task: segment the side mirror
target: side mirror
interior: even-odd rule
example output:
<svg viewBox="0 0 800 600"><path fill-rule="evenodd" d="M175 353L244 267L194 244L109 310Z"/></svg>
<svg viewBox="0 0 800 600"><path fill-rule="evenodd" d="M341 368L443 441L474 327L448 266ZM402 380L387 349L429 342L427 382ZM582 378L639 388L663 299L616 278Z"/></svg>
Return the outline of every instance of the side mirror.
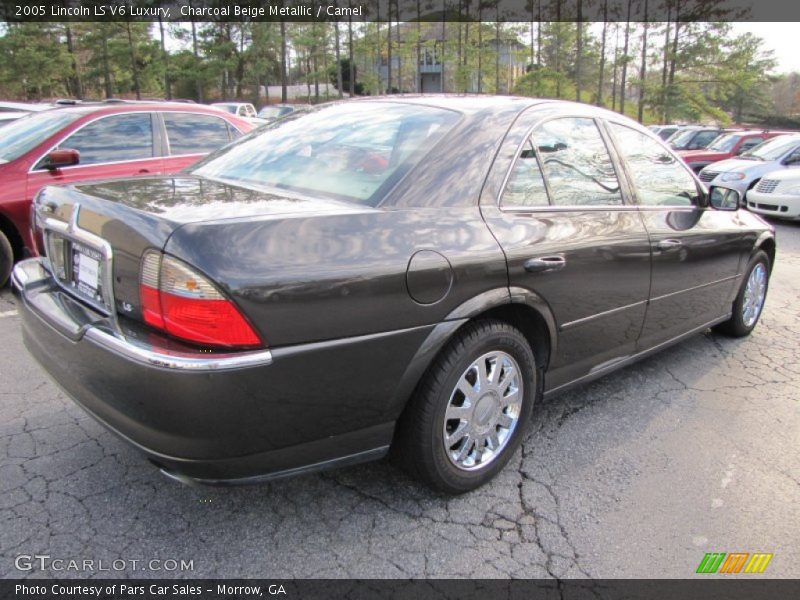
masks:
<svg viewBox="0 0 800 600"><path fill-rule="evenodd" d="M739 208L741 197L738 191L726 188L715 187L711 190L710 197L710 205L717 210L723 210L734 211Z"/></svg>
<svg viewBox="0 0 800 600"><path fill-rule="evenodd" d="M48 169L55 169L79 164L80 154L78 150L70 149L59 149L51 152L45 157L43 166Z"/></svg>

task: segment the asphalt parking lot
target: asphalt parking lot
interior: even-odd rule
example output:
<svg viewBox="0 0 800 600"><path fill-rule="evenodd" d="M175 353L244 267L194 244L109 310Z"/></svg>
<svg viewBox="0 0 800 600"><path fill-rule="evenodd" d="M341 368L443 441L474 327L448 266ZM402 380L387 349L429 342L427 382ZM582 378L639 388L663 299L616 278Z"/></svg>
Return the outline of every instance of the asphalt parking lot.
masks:
<svg viewBox="0 0 800 600"><path fill-rule="evenodd" d="M148 462L75 406L46 376L23 349L16 303L7 287L0 296L0 577L83 576L181 577L691 577L706 552L767 552L775 554L763 577L800 577L800 224L777 224L778 256L762 321L750 339L733 340L706 332L645 361L539 405L523 447L498 480L477 491L454 499L431 493L385 462L243 488L190 488L165 479ZM38 555L67 560L128 561L121 572L40 570L18 571L14 562L19 555ZM140 565L153 559L193 561L193 571L145 571Z"/></svg>

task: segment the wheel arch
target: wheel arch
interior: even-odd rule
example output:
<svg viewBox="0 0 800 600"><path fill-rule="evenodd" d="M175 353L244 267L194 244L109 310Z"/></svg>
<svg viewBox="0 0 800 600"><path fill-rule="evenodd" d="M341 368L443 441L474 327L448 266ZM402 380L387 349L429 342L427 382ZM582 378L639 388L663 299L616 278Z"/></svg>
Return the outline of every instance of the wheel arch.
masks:
<svg viewBox="0 0 800 600"><path fill-rule="evenodd" d="M771 272L774 266L776 251L776 242L774 236L769 232L764 232L756 241L753 252L757 252L759 250L763 250L768 255L770 263L769 266Z"/></svg>
<svg viewBox="0 0 800 600"><path fill-rule="evenodd" d="M24 251L24 243L21 235L12 221L4 214L0 211L0 230L7 238L11 245L14 256L13 257L14 262L22 259Z"/></svg>
<svg viewBox="0 0 800 600"><path fill-rule="evenodd" d="M423 377L435 359L463 326L478 319L492 318L508 323L520 330L532 348L538 366L542 371L546 371L555 352L557 343L555 320L546 302L535 292L522 288L507 288L503 287L487 291L465 302L450 313L446 319L435 326L410 362L395 393L390 411L397 417L404 411Z"/></svg>

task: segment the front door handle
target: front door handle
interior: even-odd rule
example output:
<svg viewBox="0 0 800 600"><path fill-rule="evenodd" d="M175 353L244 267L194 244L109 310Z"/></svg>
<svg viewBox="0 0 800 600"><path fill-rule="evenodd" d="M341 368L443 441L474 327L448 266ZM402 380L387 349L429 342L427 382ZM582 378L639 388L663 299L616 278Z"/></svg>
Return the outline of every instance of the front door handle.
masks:
<svg viewBox="0 0 800 600"><path fill-rule="evenodd" d="M656 245L659 250L667 250L676 248L682 246L681 240L675 239L665 239L659 241Z"/></svg>
<svg viewBox="0 0 800 600"><path fill-rule="evenodd" d="M524 269L529 272L540 272L560 270L566 266L566 259L560 255L556 255L552 256L548 256L532 258L525 261L524 265Z"/></svg>
<svg viewBox="0 0 800 600"><path fill-rule="evenodd" d="M150 170L146 168L142 168L137 172L140 174L146 174L150 173Z"/></svg>

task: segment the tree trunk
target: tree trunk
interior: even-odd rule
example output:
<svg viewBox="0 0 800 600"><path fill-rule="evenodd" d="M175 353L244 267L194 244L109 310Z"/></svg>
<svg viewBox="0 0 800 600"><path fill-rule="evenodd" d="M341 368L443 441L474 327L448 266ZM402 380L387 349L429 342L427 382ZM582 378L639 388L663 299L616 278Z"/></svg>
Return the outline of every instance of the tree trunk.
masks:
<svg viewBox="0 0 800 600"><path fill-rule="evenodd" d="M440 92L445 92L445 77L446 55L446 1L442 0L442 33L441 56L440 62L441 66L440 75L441 78L440 83Z"/></svg>
<svg viewBox="0 0 800 600"><path fill-rule="evenodd" d="M416 72L415 90L418 94L421 90L421 77L420 64L422 59L421 50L421 0L416 0L417 21L416 26L417 30L416 51L416 63L415 74Z"/></svg>
<svg viewBox="0 0 800 600"><path fill-rule="evenodd" d="M355 94L355 69L353 51L353 38L352 15L348 15L348 27L349 43L348 47L349 57L349 92L352 98ZM352 9L352 3L350 2L348 4Z"/></svg>
<svg viewBox="0 0 800 600"><path fill-rule="evenodd" d="M671 96L670 92L674 83L680 31L680 0L677 0L676 5L674 34L672 51L670 59L670 65L668 78L667 93L665 108L665 122L668 123L671 119Z"/></svg>
<svg viewBox="0 0 800 600"><path fill-rule="evenodd" d="M601 38L601 47L599 61L600 59L599 65L598 88L596 102L597 106L603 106L603 99L604 77L606 58L607 29L608 23L607 19L608 15L608 0L604 0L603 9L603 26Z"/></svg>
<svg viewBox="0 0 800 600"><path fill-rule="evenodd" d="M660 114L662 122L666 124L666 94L668 70L669 58L669 45L671 28L670 24L671 10L671 4L667 2L667 11L665 27L665 34L663 50L663 56L662 75L660 95L660 106L661 112Z"/></svg>
<svg viewBox="0 0 800 600"><path fill-rule="evenodd" d="M102 42L102 49L104 86L105 88L106 98L112 98L113 96L109 58L108 51L108 36L103 35Z"/></svg>
<svg viewBox="0 0 800 600"><path fill-rule="evenodd" d="M581 102L581 74L583 47L583 27L582 0L577 0L577 32L576 55L575 80L576 88L576 101Z"/></svg>
<svg viewBox="0 0 800 600"><path fill-rule="evenodd" d="M165 96L167 100L172 100L171 89L171 83L169 73L169 55L166 50L165 45L165 35L164 24L162 19L159 15L158 24L159 22L160 37L161 53L164 64L164 82Z"/></svg>
<svg viewBox="0 0 800 600"><path fill-rule="evenodd" d="M482 18L483 2L479 2L478 7L478 49L477 80L477 93L482 93L482 69L483 43L482 35L483 27Z"/></svg>
<svg viewBox="0 0 800 600"><path fill-rule="evenodd" d="M281 51L280 75L281 83L281 103L287 103L287 68L286 64L287 52L287 43L286 24L284 20L280 20Z"/></svg>
<svg viewBox="0 0 800 600"><path fill-rule="evenodd" d="M198 74L200 66L196 28L195 20L191 20L191 24L193 48L195 70L194 77L195 77L197 101L202 103L204 99L203 96L203 91L202 82Z"/></svg>
<svg viewBox="0 0 800 600"><path fill-rule="evenodd" d="M83 99L83 93L82 84L79 67L75 51L71 29L68 23L66 26L67 49L71 59L73 70L73 75L71 78L71 91L77 99Z"/></svg>
<svg viewBox="0 0 800 600"><path fill-rule="evenodd" d="M624 115L625 111L627 69L630 33L631 15L632 0L628 0L627 7L624 41L623 52L623 59L620 86L620 105L619 112Z"/></svg>
<svg viewBox="0 0 800 600"><path fill-rule="evenodd" d="M126 27L129 49L132 71L134 82L134 89L137 101L141 99L141 95L140 76L132 34L131 25L130 21L127 21Z"/></svg>
<svg viewBox="0 0 800 600"><path fill-rule="evenodd" d="M397 79L398 83L397 88L401 94L403 91L402 68L403 62L403 58L400 33L400 27L399 0L395 0L395 15L396 19L395 38L397 57Z"/></svg>
<svg viewBox="0 0 800 600"><path fill-rule="evenodd" d="M495 93L500 94L500 32L499 9L499 2L496 6L496 10L495 41L496 46L495 57Z"/></svg>
<svg viewBox="0 0 800 600"><path fill-rule="evenodd" d="M642 124L644 116L644 109L646 85L645 79L646 77L647 50L647 37L649 24L648 21L648 0L645 0L644 11L644 26L642 38L642 48L640 70L640 83L638 109L638 121Z"/></svg>
<svg viewBox="0 0 800 600"><path fill-rule="evenodd" d="M561 67L560 63L561 47L561 0L556 0L556 23L557 21L555 40L555 60L556 82L556 97L561 99Z"/></svg>
<svg viewBox="0 0 800 600"><path fill-rule="evenodd" d="M340 34L338 26L338 21L334 21L335 43L336 74L337 89L339 99L343 98L343 81L341 60L340 39Z"/></svg>
<svg viewBox="0 0 800 600"><path fill-rule="evenodd" d="M617 93L616 95L617 87L617 80L619 56L619 24L615 22L615 38L614 55L613 74L611 95L612 99L611 111L616 111Z"/></svg>

